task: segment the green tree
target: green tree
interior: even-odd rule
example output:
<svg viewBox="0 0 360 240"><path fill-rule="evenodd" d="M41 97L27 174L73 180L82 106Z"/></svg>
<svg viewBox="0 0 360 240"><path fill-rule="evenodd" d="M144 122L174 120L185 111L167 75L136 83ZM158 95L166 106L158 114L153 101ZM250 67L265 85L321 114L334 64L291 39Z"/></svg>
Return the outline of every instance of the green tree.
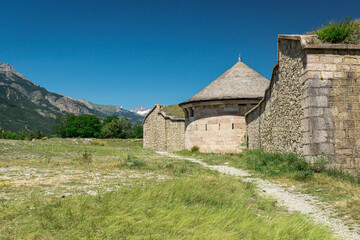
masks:
<svg viewBox="0 0 360 240"><path fill-rule="evenodd" d="M46 136L46 135L39 130L36 132L35 133L35 138L37 139L41 139Z"/></svg>
<svg viewBox="0 0 360 240"><path fill-rule="evenodd" d="M94 115L87 114L76 116L73 114L69 114L62 117L56 117L56 124L53 128L53 132L59 136L64 138L65 137L80 137L85 138L100 137L100 130L102 126L100 118Z"/></svg>
<svg viewBox="0 0 360 240"><path fill-rule="evenodd" d="M126 118L120 118L117 116L111 116L111 118L108 118L103 122L105 123L103 126L101 130L101 136L104 138L120 138L124 139L126 138L130 138L132 133L132 125L128 119ZM107 121L110 120L111 119L111 121Z"/></svg>
<svg viewBox="0 0 360 240"><path fill-rule="evenodd" d="M136 138L143 138L143 126L140 122L136 122L133 126L134 136Z"/></svg>
<svg viewBox="0 0 360 240"><path fill-rule="evenodd" d="M16 133L10 132L9 131L6 135L6 139L10 139L17 140L19 139Z"/></svg>
<svg viewBox="0 0 360 240"><path fill-rule="evenodd" d="M22 131L19 135L19 139L22 140L29 140L29 133L25 131Z"/></svg>
<svg viewBox="0 0 360 240"><path fill-rule="evenodd" d="M4 135L4 131L1 127L0 129L0 139L5 138Z"/></svg>

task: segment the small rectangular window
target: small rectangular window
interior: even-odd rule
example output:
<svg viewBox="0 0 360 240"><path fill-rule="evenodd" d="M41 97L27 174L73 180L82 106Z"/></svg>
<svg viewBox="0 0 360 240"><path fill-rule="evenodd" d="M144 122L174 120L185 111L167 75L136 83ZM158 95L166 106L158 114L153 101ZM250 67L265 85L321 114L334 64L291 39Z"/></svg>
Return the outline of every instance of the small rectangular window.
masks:
<svg viewBox="0 0 360 240"><path fill-rule="evenodd" d="M234 123L232 123L232 128L234 131Z"/></svg>
<svg viewBox="0 0 360 240"><path fill-rule="evenodd" d="M207 124L205 124L205 131L207 131Z"/></svg>
<svg viewBox="0 0 360 240"><path fill-rule="evenodd" d="M194 117L194 110L192 109L190 109L190 117Z"/></svg>
<svg viewBox="0 0 360 240"><path fill-rule="evenodd" d="M220 123L219 125L219 131L220 129Z"/></svg>

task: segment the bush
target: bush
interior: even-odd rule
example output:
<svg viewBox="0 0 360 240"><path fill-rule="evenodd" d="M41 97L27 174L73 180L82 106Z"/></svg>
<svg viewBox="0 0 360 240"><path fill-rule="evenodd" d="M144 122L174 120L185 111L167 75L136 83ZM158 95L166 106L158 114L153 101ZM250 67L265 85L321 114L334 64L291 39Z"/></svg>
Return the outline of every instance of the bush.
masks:
<svg viewBox="0 0 360 240"><path fill-rule="evenodd" d="M191 152L199 152L199 147L195 145L195 147L194 145L191 149Z"/></svg>
<svg viewBox="0 0 360 240"><path fill-rule="evenodd" d="M329 21L327 25L322 25L321 28L315 29L314 28L314 32L321 41L331 43L341 43L345 42L346 39L350 37L350 35L356 31L356 26L355 22L351 20L351 17L349 17L345 20L341 19L338 23L333 20Z"/></svg>
<svg viewBox="0 0 360 240"><path fill-rule="evenodd" d="M141 159L139 159L135 157L128 155L126 161L126 165L131 168L132 167L142 167L146 165L146 164L145 160Z"/></svg>
<svg viewBox="0 0 360 240"><path fill-rule="evenodd" d="M88 164L92 162L92 158L91 154L86 151L82 154L82 160L83 162Z"/></svg>
<svg viewBox="0 0 360 240"><path fill-rule="evenodd" d="M324 158L320 158L316 160L312 163L311 167L313 171L317 173L324 172L326 170L326 166L328 161Z"/></svg>
<svg viewBox="0 0 360 240"><path fill-rule="evenodd" d="M19 139L17 134L15 133L10 132L6 134L6 139L18 140Z"/></svg>

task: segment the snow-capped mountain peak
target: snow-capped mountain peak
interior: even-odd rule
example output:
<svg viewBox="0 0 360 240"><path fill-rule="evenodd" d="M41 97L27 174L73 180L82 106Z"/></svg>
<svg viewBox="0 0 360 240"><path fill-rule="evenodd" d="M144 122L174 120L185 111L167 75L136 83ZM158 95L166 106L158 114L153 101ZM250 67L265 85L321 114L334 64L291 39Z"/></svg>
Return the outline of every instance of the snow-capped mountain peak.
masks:
<svg viewBox="0 0 360 240"><path fill-rule="evenodd" d="M151 109L147 107L141 105L139 106L134 109L130 109L130 111L138 114L142 116L145 116Z"/></svg>

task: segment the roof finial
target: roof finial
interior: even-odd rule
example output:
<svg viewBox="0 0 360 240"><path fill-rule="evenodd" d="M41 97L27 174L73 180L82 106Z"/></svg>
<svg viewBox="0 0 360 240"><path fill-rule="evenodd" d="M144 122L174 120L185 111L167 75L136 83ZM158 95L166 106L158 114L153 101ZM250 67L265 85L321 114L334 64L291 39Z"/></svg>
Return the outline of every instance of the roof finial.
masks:
<svg viewBox="0 0 360 240"><path fill-rule="evenodd" d="M241 54L239 54L238 62L242 62L241 58Z"/></svg>

